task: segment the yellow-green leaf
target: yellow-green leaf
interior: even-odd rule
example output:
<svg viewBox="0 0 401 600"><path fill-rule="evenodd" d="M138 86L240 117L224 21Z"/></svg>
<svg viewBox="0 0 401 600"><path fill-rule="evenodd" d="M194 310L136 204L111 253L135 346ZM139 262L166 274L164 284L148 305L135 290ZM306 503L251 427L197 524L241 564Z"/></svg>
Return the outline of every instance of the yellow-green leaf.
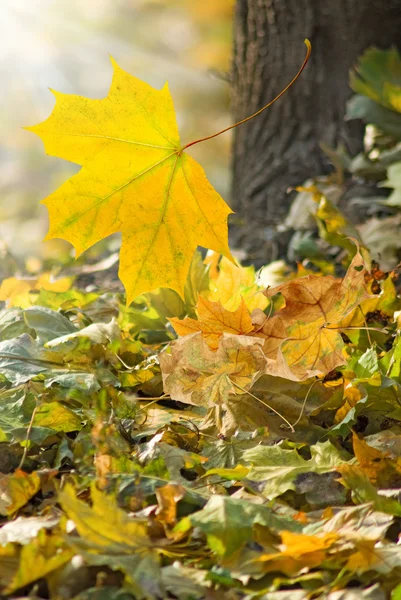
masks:
<svg viewBox="0 0 401 600"><path fill-rule="evenodd" d="M146 522L136 519L132 519L122 510L118 507L115 498L108 496L100 491L93 485L91 491L92 506L89 506L77 498L73 487L69 484L64 487L59 496L61 506L70 519L74 522L78 532L85 542L91 545L108 549L114 544L120 545L120 550L136 547L150 547L151 543L147 536L147 527Z"/></svg>
<svg viewBox="0 0 401 600"><path fill-rule="evenodd" d="M47 427L57 431L70 432L80 430L82 427L81 419L72 411L60 403L55 401L55 402L44 403L39 406L35 414L34 420L33 422L34 426Z"/></svg>
<svg viewBox="0 0 401 600"><path fill-rule="evenodd" d="M183 296L186 278L194 251L198 245L213 249L231 259L227 238L227 217L232 212L208 181L201 166L183 151L179 137L172 99L166 84L162 90L157 90L122 70L112 58L114 73L108 96L100 101L54 92L56 104L52 114L41 124L27 128L42 138L47 153L81 165L81 170L44 201L49 211L50 227L47 239L64 238L74 246L78 255L100 240L116 232L122 232L119 275L126 288L128 303L144 292L160 287L170 287Z"/></svg>
<svg viewBox="0 0 401 600"><path fill-rule="evenodd" d="M44 577L59 568L70 560L74 554L73 550L67 546L65 539L59 535L49 535L46 531L41 530L36 538L26 545L22 547L19 559L19 567L4 591L8 594L33 582Z"/></svg>
<svg viewBox="0 0 401 600"><path fill-rule="evenodd" d="M13 474L7 475L0 474L0 515L13 515L18 509L22 507L39 491L41 483L40 477L37 472L29 474L18 469Z"/></svg>

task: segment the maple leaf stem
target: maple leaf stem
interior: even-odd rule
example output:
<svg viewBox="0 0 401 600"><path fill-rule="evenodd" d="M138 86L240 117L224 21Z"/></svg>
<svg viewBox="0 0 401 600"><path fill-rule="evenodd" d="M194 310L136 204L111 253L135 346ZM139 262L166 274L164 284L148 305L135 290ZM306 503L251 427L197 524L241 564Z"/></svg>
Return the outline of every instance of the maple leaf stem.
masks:
<svg viewBox="0 0 401 600"><path fill-rule="evenodd" d="M151 400L144 406L140 407L141 409L142 410L146 410L147 408L161 400L165 399L166 398L170 398L170 395L168 394L164 394L161 396L157 397L153 397L143 398L143 400Z"/></svg>
<svg viewBox="0 0 401 600"><path fill-rule="evenodd" d="M291 432L295 433L295 431L293 427L289 421L280 413L276 410L270 405L259 398L255 395L250 392L233 381L232 380L233 385L243 392L247 394L251 397L259 402L271 410L285 422L289 427L291 431Z"/></svg>
<svg viewBox="0 0 401 600"><path fill-rule="evenodd" d="M386 334L389 333L387 329L388 328L381 328L365 326L350 326L346 327L329 327L329 329L334 330L342 331L351 330L360 330L375 331ZM322 327L326 329L328 328L324 327Z"/></svg>
<svg viewBox="0 0 401 600"><path fill-rule="evenodd" d="M251 120L263 112L278 100L289 90L299 77L306 66L310 58L312 46L309 40L305 38L304 42L307 48L306 55L302 64L297 73L289 83L273 100L253 114L234 124L216 133L194 141L187 144L178 151L179 155L188 148L194 145L214 138Z"/></svg>
<svg viewBox="0 0 401 600"><path fill-rule="evenodd" d="M368 326L365 315L360 305L358 308L359 310L362 315L365 327L367 328L366 331L369 344L371 346L373 345L372 342L369 331Z"/></svg>
<svg viewBox="0 0 401 600"><path fill-rule="evenodd" d="M319 382L319 380L315 380L310 386L304 398L300 413L297 419L293 424L294 428L300 421L303 415L306 404L306 403L313 388L315 384Z"/></svg>
<svg viewBox="0 0 401 600"><path fill-rule="evenodd" d="M22 469L29 449L29 441L31 433L33 427L33 423L38 409L39 409L39 404L36 404L35 408L33 410L29 424L27 430L25 440L26 445L25 445L23 453L20 462L18 466L18 469Z"/></svg>
<svg viewBox="0 0 401 600"><path fill-rule="evenodd" d="M31 357L28 357L20 355L9 353L0 353L0 359L8 359L8 358L35 364L36 363L41 363L53 365L58 366L65 367L65 363L49 360Z"/></svg>

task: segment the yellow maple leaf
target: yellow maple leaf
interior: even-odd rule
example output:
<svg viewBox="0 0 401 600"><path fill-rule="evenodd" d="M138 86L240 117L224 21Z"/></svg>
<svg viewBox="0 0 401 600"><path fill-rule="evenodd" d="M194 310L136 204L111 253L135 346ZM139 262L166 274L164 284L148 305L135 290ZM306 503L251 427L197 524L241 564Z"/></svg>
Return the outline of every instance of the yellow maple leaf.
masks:
<svg viewBox="0 0 401 600"><path fill-rule="evenodd" d="M389 453L385 453L367 444L366 441L359 437L357 434L353 433L353 447L354 453L362 470L367 476L372 483L380 488L391 487L401 484L401 457L396 457L392 458Z"/></svg>
<svg viewBox="0 0 401 600"><path fill-rule="evenodd" d="M122 232L119 275L126 289L128 304L141 293L160 287L169 287L183 296L186 277L194 251L198 245L212 249L232 259L227 240L227 216L232 212L208 181L201 166L185 152L180 142L172 100L167 84L161 90L157 90L121 69L112 58L114 71L112 83L107 98L96 100L54 92L56 104L52 114L43 123L27 128L41 137L47 153L81 165L80 171L44 200L50 215L50 228L46 239L63 238L74 246L77 256L100 240L116 232Z"/></svg>
<svg viewBox="0 0 401 600"><path fill-rule="evenodd" d="M269 373L294 380L303 380L313 376L326 374L346 362L342 353L344 343L339 332L341 322L368 295L364 282L365 267L363 257L357 252L344 278L338 279L331 276L320 277L312 275L287 282L266 291L269 298L281 293L286 305L269 318L262 311L253 311L253 321L258 337L265 337L264 350L269 362Z"/></svg>
<svg viewBox="0 0 401 600"><path fill-rule="evenodd" d="M0 288L0 300L5 301L8 307L15 307L26 308L32 305L32 301L29 292L43 290L57 292L64 292L70 289L72 282L72 278L66 277L53 281L50 273L44 273L38 277L30 278L20 278L12 277L4 279L1 283Z"/></svg>
<svg viewBox="0 0 401 600"><path fill-rule="evenodd" d="M72 485L67 483L59 495L60 504L67 515L74 522L78 532L86 544L94 545L100 548L112 548L115 543L123 553L128 548L151 549L152 544L148 537L146 520L140 519L132 519L118 506L115 498L102 492L93 485L91 489L91 497L92 505L88 506L78 498Z"/></svg>
<svg viewBox="0 0 401 600"><path fill-rule="evenodd" d="M268 300L263 293L263 287L259 286L256 282L255 272L253 267L243 267L237 261L232 262L221 256L215 253L210 253L206 258L204 262L210 266L210 275L211 281L208 299L215 302L219 301L225 309L232 311L236 310L240 305L243 299L250 312L257 308L264 310L268 304Z"/></svg>
<svg viewBox="0 0 401 600"><path fill-rule="evenodd" d="M377 542L374 540L358 540L355 544L355 552L351 555L346 564L346 569L352 572L360 573L369 569L380 560L380 556L376 553L375 546Z"/></svg>
<svg viewBox="0 0 401 600"><path fill-rule="evenodd" d="M211 302L200 296L199 296L196 308L198 314L199 320L197 320L187 317L183 320L176 318L169 319L175 330L179 336L185 336L200 331L208 345L213 351L218 349L220 337L224 332L233 334L246 335L253 331L253 327L251 317L243 299L241 299L241 303L237 310L231 312L225 309L220 302Z"/></svg>

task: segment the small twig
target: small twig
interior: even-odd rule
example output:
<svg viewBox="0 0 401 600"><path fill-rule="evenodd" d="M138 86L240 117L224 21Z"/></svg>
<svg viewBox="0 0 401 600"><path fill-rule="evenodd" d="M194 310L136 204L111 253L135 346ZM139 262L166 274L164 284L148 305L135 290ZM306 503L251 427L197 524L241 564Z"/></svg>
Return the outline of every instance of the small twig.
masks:
<svg viewBox="0 0 401 600"><path fill-rule="evenodd" d="M0 353L0 359L4 358L5 359L12 359L19 360L24 362L39 363L43 363L65 367L65 363L61 363L54 361L43 359L23 356L15 354L9 353Z"/></svg>
<svg viewBox="0 0 401 600"><path fill-rule="evenodd" d="M126 364L120 356L116 353L114 353L114 355L121 363L127 370L131 371L136 367L134 366L130 366Z"/></svg>
<svg viewBox="0 0 401 600"><path fill-rule="evenodd" d="M306 394L302 405L300 414L297 420L293 423L293 427L294 427L298 424L302 417L306 404L307 401L311 391L315 384L319 382L319 380L317 379L311 384Z"/></svg>
<svg viewBox="0 0 401 600"><path fill-rule="evenodd" d="M38 403L33 410L29 425L27 431L25 441L26 444L24 448L23 454L21 458L21 460L18 466L18 469L22 469L24 463L26 459L27 454L29 445L29 440L32 429L35 416L37 411L39 407Z"/></svg>
<svg viewBox="0 0 401 600"><path fill-rule="evenodd" d="M253 394L249 391L234 382L232 382L234 386L241 390L242 392L247 394L265 406L271 410L285 422L289 427L292 432L295 433L295 431L293 427L289 421L280 413L267 403L262 400Z"/></svg>
<svg viewBox="0 0 401 600"><path fill-rule="evenodd" d="M273 308L273 303L270 298L269 312L265 317L264 321L263 322L259 327L252 332L252 334L254 334L260 332L263 328L265 324L269 319L271 316L271 315Z"/></svg>
<svg viewBox="0 0 401 600"><path fill-rule="evenodd" d="M163 394L162 396L158 397L147 397L146 400L150 399L151 401L152 402L148 402L145 406L142 407L141 405L141 410L145 410L150 406L156 403L160 400L167 398L171 397L170 396L169 394ZM144 400L146 399L145 398L143 399Z"/></svg>
<svg viewBox="0 0 401 600"><path fill-rule="evenodd" d="M374 331L382 333L389 333L389 332L386 328L366 327L357 326L339 327L334 327L330 326L328 327L324 326L323 328L326 329L330 329L335 331L358 330L365 330Z"/></svg>
<svg viewBox="0 0 401 600"><path fill-rule="evenodd" d="M370 346L374 345L372 343L372 342L369 331L368 325L366 320L365 315L360 305L358 307L362 315L364 322L367 334L368 341Z"/></svg>

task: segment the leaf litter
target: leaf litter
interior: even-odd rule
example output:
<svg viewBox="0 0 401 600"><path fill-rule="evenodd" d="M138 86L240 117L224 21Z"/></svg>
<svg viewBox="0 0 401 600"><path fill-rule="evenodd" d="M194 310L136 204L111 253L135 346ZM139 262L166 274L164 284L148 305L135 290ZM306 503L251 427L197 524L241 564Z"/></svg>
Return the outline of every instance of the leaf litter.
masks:
<svg viewBox="0 0 401 600"><path fill-rule="evenodd" d="M172 317L156 292L138 297L127 309L123 294L92 293L89 317L68 307L64 291L41 290L42 307L27 289L19 308L3 306L0 319L7 324L7 314L18 315L18 328L2 329L0 428L0 510L3 520L0 529L0 576L4 597L16 598L26 591L34 591L38 598L92 598L99 588L111 598L226 598L257 598L294 590L324 599L356 586L365 591L373 584L384 590L397 586L401 562L398 542L401 480L400 354L396 321L391 318L398 306L390 274L383 274L373 295L371 272L357 251L343 279L317 274L294 278L266 291L254 281L254 292L265 292L266 307L249 309L243 299L232 311L207 295L216 296L216 272L224 259L215 254L213 261L194 254L188 301L178 299L179 317ZM361 306L386 311L385 348L369 340L360 318ZM323 342L316 352L317 338L336 340L326 350ZM299 343L304 350L304 363L299 358ZM222 294L228 278L221 278Z"/></svg>

